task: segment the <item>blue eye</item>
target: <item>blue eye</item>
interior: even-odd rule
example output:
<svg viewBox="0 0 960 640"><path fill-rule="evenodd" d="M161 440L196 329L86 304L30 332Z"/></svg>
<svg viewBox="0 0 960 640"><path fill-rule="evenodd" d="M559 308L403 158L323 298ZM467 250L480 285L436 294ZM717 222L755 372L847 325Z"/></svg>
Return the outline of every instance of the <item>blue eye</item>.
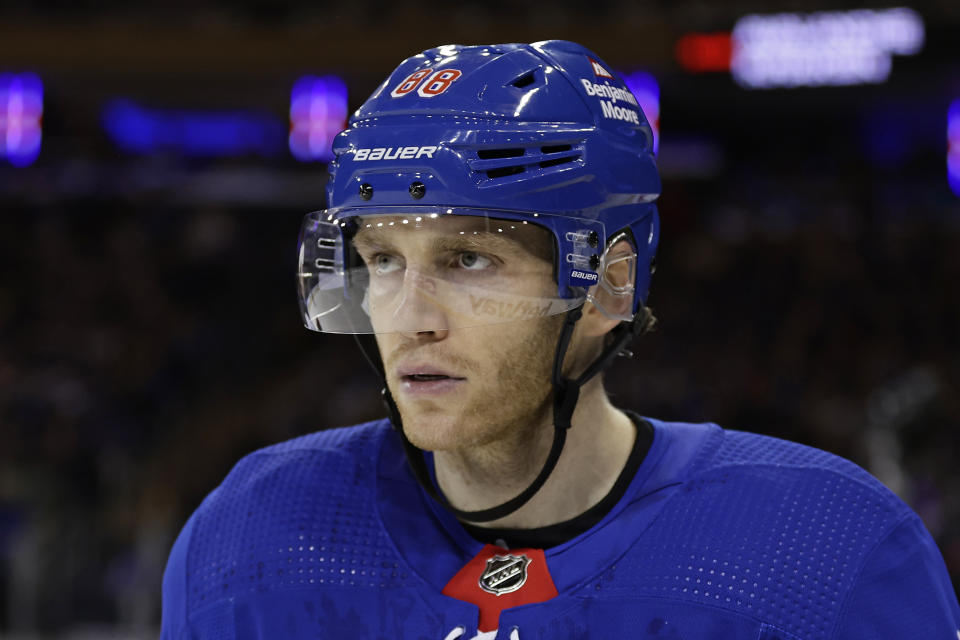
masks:
<svg viewBox="0 0 960 640"><path fill-rule="evenodd" d="M467 270L482 270L489 267L492 263L490 259L475 252L469 251L459 253L457 258L458 266Z"/></svg>
<svg viewBox="0 0 960 640"><path fill-rule="evenodd" d="M402 267L402 262L399 257L387 254L377 254L374 258L374 263L377 276L378 275L385 275L396 271Z"/></svg>

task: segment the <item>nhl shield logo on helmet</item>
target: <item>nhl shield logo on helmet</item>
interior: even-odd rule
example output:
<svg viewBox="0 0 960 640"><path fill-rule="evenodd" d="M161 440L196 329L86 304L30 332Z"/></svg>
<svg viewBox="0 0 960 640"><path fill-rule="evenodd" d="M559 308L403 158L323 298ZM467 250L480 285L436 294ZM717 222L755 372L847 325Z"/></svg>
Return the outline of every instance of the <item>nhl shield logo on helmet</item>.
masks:
<svg viewBox="0 0 960 640"><path fill-rule="evenodd" d="M593 69L595 76L611 79L613 79L613 75L608 71L598 62L592 58L588 57Z"/></svg>

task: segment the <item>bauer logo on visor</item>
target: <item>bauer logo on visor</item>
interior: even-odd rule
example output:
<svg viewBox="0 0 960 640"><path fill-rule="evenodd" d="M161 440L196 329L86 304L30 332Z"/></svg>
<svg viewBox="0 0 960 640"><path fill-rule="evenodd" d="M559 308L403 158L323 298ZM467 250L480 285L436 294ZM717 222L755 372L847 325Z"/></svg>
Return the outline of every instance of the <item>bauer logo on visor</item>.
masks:
<svg viewBox="0 0 960 640"><path fill-rule="evenodd" d="M452 216L430 207L410 207L405 211L394 208L388 213L353 215L348 211L309 213L301 233L299 281L301 306L308 329L338 333L381 333L436 331L514 321L532 321L563 313L584 303L587 289L569 286L561 297L555 277L556 243L549 216L541 216L542 225L507 217L510 213L442 209L458 212Z"/></svg>
<svg viewBox="0 0 960 640"><path fill-rule="evenodd" d="M571 273L571 278L577 280L582 280L587 282L596 283L598 279L598 277L596 273L580 271L581 270L573 270Z"/></svg>

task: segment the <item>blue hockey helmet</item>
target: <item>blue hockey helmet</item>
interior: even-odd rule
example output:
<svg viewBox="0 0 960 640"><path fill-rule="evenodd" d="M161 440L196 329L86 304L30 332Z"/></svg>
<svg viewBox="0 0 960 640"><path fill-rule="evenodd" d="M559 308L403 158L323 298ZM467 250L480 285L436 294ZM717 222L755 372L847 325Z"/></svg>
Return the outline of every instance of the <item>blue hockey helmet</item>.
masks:
<svg viewBox="0 0 960 640"><path fill-rule="evenodd" d="M447 327L556 314L583 304L592 285L607 286L609 293L632 298L618 317L629 321L647 299L660 225L655 203L660 191L651 129L637 101L617 73L592 52L574 42L558 41L484 46L442 46L406 59L352 116L348 128L336 137L327 190L329 208L306 216L300 242L300 303L307 328L321 331L359 333L432 328L397 325L382 329L370 324L371 285L371 259L382 260L386 274L398 270L378 253L363 264L350 242L367 229L404 232L504 235L526 246L537 243L532 228L550 236L553 263L550 292L512 291L432 273L411 279L424 285L418 293L445 308ZM630 239L634 252L615 260L631 259L630 282L608 286L603 273L614 259L604 251L624 236ZM476 299L463 297L462 291L484 291L491 304L477 308ZM451 217L468 216L471 224L451 224Z"/></svg>

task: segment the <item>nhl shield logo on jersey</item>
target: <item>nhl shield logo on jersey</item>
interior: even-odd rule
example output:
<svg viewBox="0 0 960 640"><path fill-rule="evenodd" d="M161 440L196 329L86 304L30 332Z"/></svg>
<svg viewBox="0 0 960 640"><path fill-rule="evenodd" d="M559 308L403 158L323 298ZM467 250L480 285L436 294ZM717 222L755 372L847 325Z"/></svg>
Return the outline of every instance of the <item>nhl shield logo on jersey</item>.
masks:
<svg viewBox="0 0 960 640"><path fill-rule="evenodd" d="M531 561L526 555L509 555L496 555L486 560L486 567L479 579L479 585L484 591L498 596L516 591L522 587L527 579L527 567Z"/></svg>
<svg viewBox="0 0 960 640"><path fill-rule="evenodd" d="M451 579L443 589L444 595L477 605L479 612L478 630L482 632L495 631L499 626L500 612L506 609L549 600L556 597L558 592L550 574L546 557L542 549L522 548L508 550L501 546L487 544L465 565Z"/></svg>

